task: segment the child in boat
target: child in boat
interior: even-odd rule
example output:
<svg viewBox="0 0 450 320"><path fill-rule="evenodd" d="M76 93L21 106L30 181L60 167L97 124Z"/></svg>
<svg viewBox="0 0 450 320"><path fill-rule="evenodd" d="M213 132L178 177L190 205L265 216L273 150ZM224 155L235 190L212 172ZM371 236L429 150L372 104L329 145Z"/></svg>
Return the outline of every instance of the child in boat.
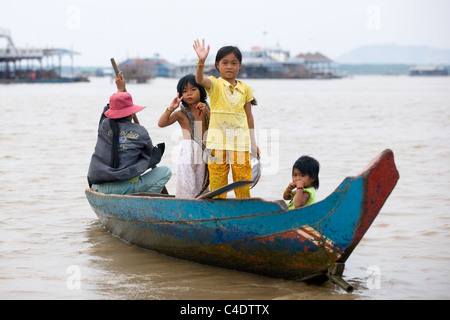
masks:
<svg viewBox="0 0 450 320"><path fill-rule="evenodd" d="M289 209L296 209L313 204L316 200L315 199L316 191L319 187L319 173L320 165L317 160L309 156L304 155L297 159L293 166L292 173L292 182L287 187L283 195L283 200L290 200L288 205Z"/></svg>
<svg viewBox="0 0 450 320"><path fill-rule="evenodd" d="M203 156L203 151L205 147L203 139L205 133L208 127L210 111L206 101L206 90L195 81L195 76L191 74L185 76L179 80L177 87L177 95L172 101L170 105L161 116L158 123L159 127L166 127L178 122L182 130L183 138L180 145L177 168L177 178L176 197L183 198L193 198L204 192L207 188L209 183L207 166ZM175 111L179 105L181 110Z"/></svg>
<svg viewBox="0 0 450 320"><path fill-rule="evenodd" d="M146 107L134 105L131 95L125 90L125 80L120 72L115 79L118 91L110 97L109 103L104 109L100 119L96 146L90 162L87 179L90 187L106 194L127 194L141 192L162 193L172 173L169 168L165 166L155 167L161 161L165 145L161 143L154 147L152 141L146 128L136 123L131 122L133 115Z"/></svg>
<svg viewBox="0 0 450 320"><path fill-rule="evenodd" d="M210 47L205 45L205 40L201 44L197 38L193 45L198 57L196 77L196 81L205 88L210 98L211 110L211 116L206 145L214 157L208 159L208 166L210 178L210 189L213 191L228 184L228 175L231 168L234 181L251 180L252 170L250 162L250 149L253 155L259 157L259 150L256 144L252 111L253 92L250 86L236 79L242 62L242 55L238 47L228 46L222 47L217 53L215 62L216 69L220 72L221 77L217 78L213 76L204 77L204 66ZM250 197L250 185L235 189L236 198ZM225 193L218 198L226 198Z"/></svg>

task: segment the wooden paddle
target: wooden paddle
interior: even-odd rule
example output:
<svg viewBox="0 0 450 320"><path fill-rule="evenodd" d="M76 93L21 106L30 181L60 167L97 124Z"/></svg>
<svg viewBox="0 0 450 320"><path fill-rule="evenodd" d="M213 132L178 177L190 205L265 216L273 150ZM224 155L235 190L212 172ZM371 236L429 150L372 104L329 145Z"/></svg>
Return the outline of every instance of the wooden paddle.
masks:
<svg viewBox="0 0 450 320"><path fill-rule="evenodd" d="M111 58L111 63L115 72L116 76L119 74L119 70L116 63L114 58ZM137 124L139 124L139 121L136 114L133 114L133 121ZM126 89L125 90L126 92Z"/></svg>
<svg viewBox="0 0 450 320"><path fill-rule="evenodd" d="M252 183L252 181L243 180L241 181L237 181L222 187L213 191L211 191L205 194L198 196L197 199L211 199L216 196L218 196L224 193L226 193L235 189Z"/></svg>

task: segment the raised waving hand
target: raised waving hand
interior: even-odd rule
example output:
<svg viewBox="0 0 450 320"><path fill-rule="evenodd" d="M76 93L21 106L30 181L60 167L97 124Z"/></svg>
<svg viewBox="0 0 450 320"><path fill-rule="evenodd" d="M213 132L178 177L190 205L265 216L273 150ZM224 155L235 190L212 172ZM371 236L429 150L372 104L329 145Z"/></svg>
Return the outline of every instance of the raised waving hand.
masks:
<svg viewBox="0 0 450 320"><path fill-rule="evenodd" d="M200 44L200 42L197 38L194 42L194 43L193 47L196 52L199 59L199 63L204 63L208 55L210 50L210 46L208 44L207 48L205 45L205 41L204 38Z"/></svg>

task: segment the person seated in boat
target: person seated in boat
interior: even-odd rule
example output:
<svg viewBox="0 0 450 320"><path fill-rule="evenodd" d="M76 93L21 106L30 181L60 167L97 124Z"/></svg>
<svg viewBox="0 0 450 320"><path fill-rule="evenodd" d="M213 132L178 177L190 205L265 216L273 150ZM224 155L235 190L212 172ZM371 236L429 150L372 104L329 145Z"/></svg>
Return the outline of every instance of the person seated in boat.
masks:
<svg viewBox="0 0 450 320"><path fill-rule="evenodd" d="M106 194L128 194L142 192L161 193L172 174L167 166L156 166L161 160L165 147L164 142L154 146L146 128L131 121L134 114L145 108L134 104L131 95L125 90L125 80L121 71L115 78L118 91L111 96L108 105L104 108L99 122L98 137L94 152L91 159L87 177L90 187Z"/></svg>
<svg viewBox="0 0 450 320"><path fill-rule="evenodd" d="M177 88L177 95L172 101L169 106L162 114L158 122L159 127L168 127L177 121L182 130L183 138L180 144L178 155L176 197L183 198L193 198L201 194L208 189L209 182L209 178L207 166L204 156L204 152L208 152L203 139L208 128L209 122L210 111L206 101L207 95L205 89L196 82L194 74L190 74L183 77L178 81ZM176 110L179 106L180 110Z"/></svg>
<svg viewBox="0 0 450 320"><path fill-rule="evenodd" d="M316 199L315 200L316 191L319 187L319 173L320 165L317 160L309 156L304 155L297 159L293 166L292 173L292 180L284 191L283 198L285 200L290 200L288 207L290 209L297 209L301 207L308 206L315 203Z"/></svg>

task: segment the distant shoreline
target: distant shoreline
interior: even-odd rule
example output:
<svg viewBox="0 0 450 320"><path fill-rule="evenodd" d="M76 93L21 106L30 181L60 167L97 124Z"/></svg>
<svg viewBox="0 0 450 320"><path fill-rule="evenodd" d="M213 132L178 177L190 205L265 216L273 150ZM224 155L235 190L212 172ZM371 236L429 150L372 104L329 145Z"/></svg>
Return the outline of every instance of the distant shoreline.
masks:
<svg viewBox="0 0 450 320"><path fill-rule="evenodd" d="M339 64L338 71L339 69L340 74L355 75L409 75L410 68L418 64ZM450 65L441 65L449 69L450 69Z"/></svg>
<svg viewBox="0 0 450 320"><path fill-rule="evenodd" d="M410 68L418 64L336 64L338 65L337 69L340 75L349 75L347 76L356 75L409 75ZM76 73L80 72L86 74L92 73L99 69L105 69L105 67L75 67ZM441 65L443 66L450 70L450 65Z"/></svg>

